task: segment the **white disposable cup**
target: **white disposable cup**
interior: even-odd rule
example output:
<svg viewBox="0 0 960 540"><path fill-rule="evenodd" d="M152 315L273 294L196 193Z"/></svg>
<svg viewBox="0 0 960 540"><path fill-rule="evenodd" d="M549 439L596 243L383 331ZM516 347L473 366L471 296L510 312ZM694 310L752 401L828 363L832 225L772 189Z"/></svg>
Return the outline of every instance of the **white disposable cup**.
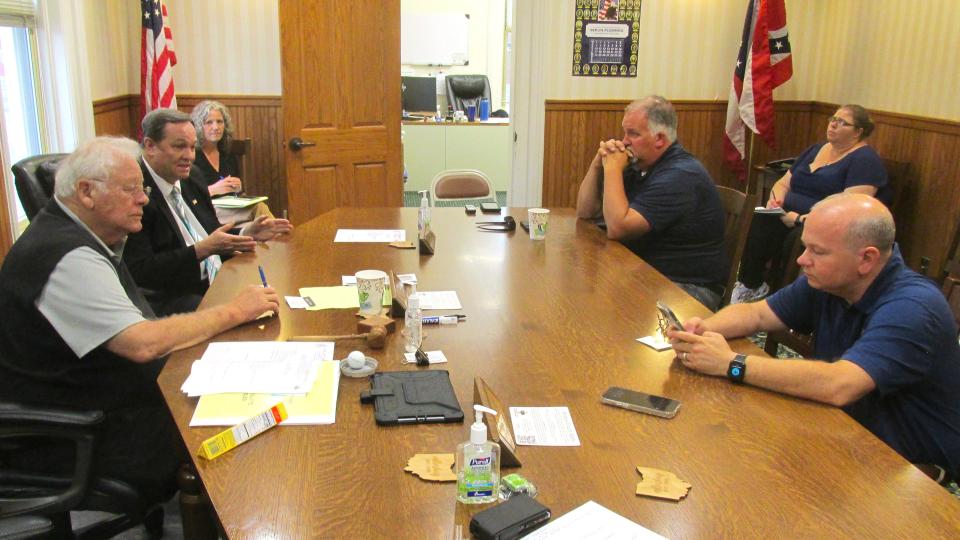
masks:
<svg viewBox="0 0 960 540"><path fill-rule="evenodd" d="M364 315L375 315L381 312L385 287L386 273L379 270L362 270L355 274L357 286L360 313Z"/></svg>
<svg viewBox="0 0 960 540"><path fill-rule="evenodd" d="M529 235L531 240L544 240L547 234L549 215L549 209L537 208L529 208L528 213Z"/></svg>

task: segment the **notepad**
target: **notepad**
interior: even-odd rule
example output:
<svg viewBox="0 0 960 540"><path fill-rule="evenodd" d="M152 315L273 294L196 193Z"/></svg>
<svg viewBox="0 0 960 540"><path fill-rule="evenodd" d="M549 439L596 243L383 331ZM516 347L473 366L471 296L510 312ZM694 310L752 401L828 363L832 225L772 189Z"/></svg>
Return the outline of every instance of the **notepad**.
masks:
<svg viewBox="0 0 960 540"><path fill-rule="evenodd" d="M782 207L770 208L763 207L758 205L754 210L755 214L774 215L784 215L785 211Z"/></svg>
<svg viewBox="0 0 960 540"><path fill-rule="evenodd" d="M359 309L359 300L356 286L334 286L330 287L305 287L299 289L299 294L303 297L309 298L314 305L306 307L306 310L311 311L326 309L351 308L355 308ZM392 303L392 298L389 287L384 291L383 306L390 306Z"/></svg>
<svg viewBox="0 0 960 540"><path fill-rule="evenodd" d="M268 197L264 196L256 197L244 197L226 196L213 199L212 202L214 207L221 208L225 208L234 209L250 207L258 203L268 200Z"/></svg>

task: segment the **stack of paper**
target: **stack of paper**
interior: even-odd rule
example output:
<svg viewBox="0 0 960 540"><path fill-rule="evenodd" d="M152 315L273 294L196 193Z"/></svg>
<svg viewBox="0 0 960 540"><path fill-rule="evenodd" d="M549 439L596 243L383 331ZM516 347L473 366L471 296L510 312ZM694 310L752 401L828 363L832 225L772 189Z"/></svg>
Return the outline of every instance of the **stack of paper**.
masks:
<svg viewBox="0 0 960 540"><path fill-rule="evenodd" d="M316 379L319 360L332 358L333 343L263 342L217 342L209 345L202 358L193 364L190 375L180 388L191 397L202 395L232 392L255 393L276 393L295 394L308 392Z"/></svg>
<svg viewBox="0 0 960 540"><path fill-rule="evenodd" d="M647 529L600 505L593 501L589 501L525 537L528 540L559 540L563 539L590 540L606 540L610 539L635 540L647 539L654 540L665 540L663 536Z"/></svg>
<svg viewBox="0 0 960 540"><path fill-rule="evenodd" d="M330 342L222 342L211 344L201 360L194 363L191 374L181 389L191 395L201 395L190 426L228 426L237 424L280 402L284 402L289 416L282 424L334 424L340 372L338 361L332 361L334 344Z"/></svg>
<svg viewBox="0 0 960 540"><path fill-rule="evenodd" d="M367 243L386 243L406 240L406 230L382 229L338 229L334 241L342 243L360 242Z"/></svg>

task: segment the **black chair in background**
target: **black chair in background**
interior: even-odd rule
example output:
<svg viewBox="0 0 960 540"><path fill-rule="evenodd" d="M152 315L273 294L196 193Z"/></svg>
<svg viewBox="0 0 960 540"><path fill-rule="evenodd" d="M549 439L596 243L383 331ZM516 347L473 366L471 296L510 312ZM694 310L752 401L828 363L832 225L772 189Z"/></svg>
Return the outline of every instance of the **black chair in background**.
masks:
<svg viewBox="0 0 960 540"><path fill-rule="evenodd" d="M105 539L143 523L152 539L162 536L163 510L160 505L144 505L137 491L127 483L94 474L93 467L98 427L105 417L101 411L75 411L0 402L0 520L21 516L40 516L48 518L53 524L55 537L62 538ZM60 474L38 471L21 463L26 457L42 452L46 455L61 451L72 458L72 472ZM69 513L73 510L89 510L114 514L73 531Z"/></svg>
<svg viewBox="0 0 960 540"><path fill-rule="evenodd" d="M56 538L55 534L55 530L52 523L49 519L38 516L18 516L20 517L0 518L0 540L52 540Z"/></svg>
<svg viewBox="0 0 960 540"><path fill-rule="evenodd" d="M491 95L489 79L486 75L477 74L475 75L447 75L445 78L447 102L454 110L465 111L468 105L472 105L476 106L479 112L479 103L482 98L490 99Z"/></svg>
<svg viewBox="0 0 960 540"><path fill-rule="evenodd" d="M68 155L64 153L56 153L52 154L43 154L26 158L18 162L11 167L14 175L16 189L22 206L30 220L44 207L53 195L56 169L60 161Z"/></svg>

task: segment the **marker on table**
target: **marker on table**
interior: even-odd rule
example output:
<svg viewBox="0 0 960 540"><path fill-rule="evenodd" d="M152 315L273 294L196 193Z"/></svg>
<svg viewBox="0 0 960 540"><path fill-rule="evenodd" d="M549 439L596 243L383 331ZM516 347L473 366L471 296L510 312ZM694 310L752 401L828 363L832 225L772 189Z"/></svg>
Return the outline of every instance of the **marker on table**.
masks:
<svg viewBox="0 0 960 540"><path fill-rule="evenodd" d="M466 320L466 315L458 314L456 315L434 316L422 317L421 322L423 324L455 324L462 320Z"/></svg>
<svg viewBox="0 0 960 540"><path fill-rule="evenodd" d="M262 265L258 265L259 273L261 278L262 284L264 288L268 287L268 285Z"/></svg>

